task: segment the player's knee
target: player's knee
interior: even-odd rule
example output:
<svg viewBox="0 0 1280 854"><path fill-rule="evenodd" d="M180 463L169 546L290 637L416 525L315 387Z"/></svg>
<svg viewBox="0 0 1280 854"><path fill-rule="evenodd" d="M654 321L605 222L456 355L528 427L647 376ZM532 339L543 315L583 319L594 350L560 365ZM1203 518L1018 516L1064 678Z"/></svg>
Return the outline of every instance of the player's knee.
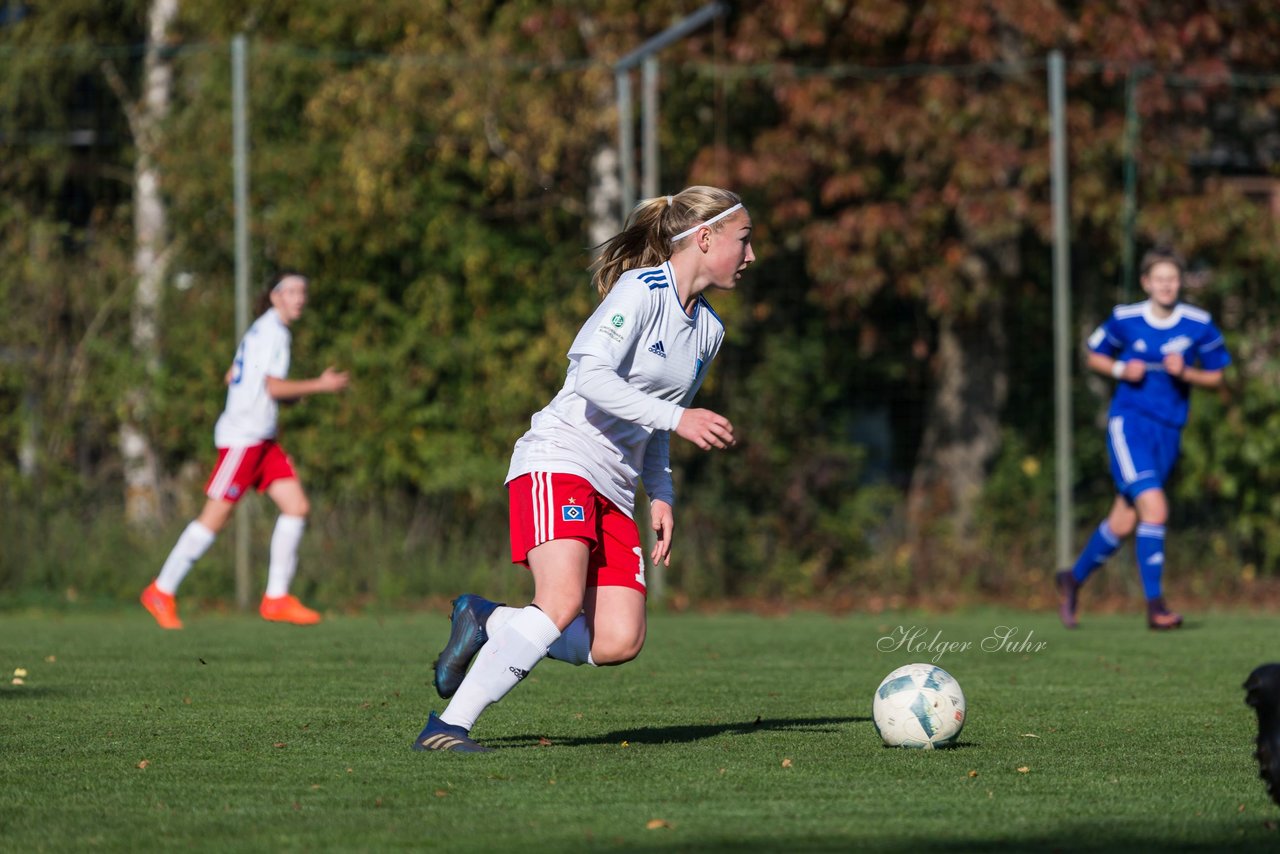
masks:
<svg viewBox="0 0 1280 854"><path fill-rule="evenodd" d="M603 635L598 633L593 640L591 653L593 662L600 666L619 665L633 660L639 655L644 643L644 632L635 633L611 632Z"/></svg>
<svg viewBox="0 0 1280 854"><path fill-rule="evenodd" d="M284 515L303 518L308 518L311 507L308 499L304 495L292 497L288 500L279 503L280 512Z"/></svg>
<svg viewBox="0 0 1280 854"><path fill-rule="evenodd" d="M583 604L581 596L575 597L562 594L555 596L535 596L532 604L540 610L563 632L581 612Z"/></svg>
<svg viewBox="0 0 1280 854"><path fill-rule="evenodd" d="M1108 524L1113 534L1120 540L1127 538L1134 532L1137 523L1137 519L1136 515L1128 515L1118 518L1113 516L1108 520Z"/></svg>

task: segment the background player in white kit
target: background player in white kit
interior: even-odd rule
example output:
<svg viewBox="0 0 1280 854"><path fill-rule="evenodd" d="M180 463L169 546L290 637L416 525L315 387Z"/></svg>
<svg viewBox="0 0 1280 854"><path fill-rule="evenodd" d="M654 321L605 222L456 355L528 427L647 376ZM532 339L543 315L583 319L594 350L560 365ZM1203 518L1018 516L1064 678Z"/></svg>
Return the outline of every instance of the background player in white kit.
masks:
<svg viewBox="0 0 1280 854"><path fill-rule="evenodd" d="M754 256L751 245L752 222L739 197L722 189L694 185L675 195L642 201L625 229L603 245L593 280L604 299L571 344L566 382L550 404L533 417L529 431L517 441L508 474L512 559L530 569L536 586L532 604L522 608L505 607L468 593L454 602L450 640L436 663L435 685L442 697L453 698L441 715L431 713L414 746L418 750L484 751L468 734L483 710L506 695L546 655L575 664L621 664L637 656L645 640L645 562L633 513L638 485L643 479L657 540L650 557L669 565L674 525L674 499L668 453L671 431L705 450L733 445L732 424L710 410L688 408L723 340L724 327L702 294L707 288L731 289Z"/></svg>
<svg viewBox="0 0 1280 854"><path fill-rule="evenodd" d="M305 625L319 622L320 614L304 606L288 592L297 564L297 551L310 505L290 460L276 442L278 402L295 400L309 395L342 391L348 384L348 374L327 367L319 377L305 380L286 380L290 361L291 337L288 326L299 318L307 301L307 278L294 272L278 275L264 296L265 309L245 334L227 376L227 404L214 429L219 458L205 489L207 501L199 516L185 528L155 580L142 593L141 602L163 629L181 629L174 594L193 565L208 549L229 518L236 502L253 487L267 493L281 511L272 536L267 588L259 612L267 620Z"/></svg>

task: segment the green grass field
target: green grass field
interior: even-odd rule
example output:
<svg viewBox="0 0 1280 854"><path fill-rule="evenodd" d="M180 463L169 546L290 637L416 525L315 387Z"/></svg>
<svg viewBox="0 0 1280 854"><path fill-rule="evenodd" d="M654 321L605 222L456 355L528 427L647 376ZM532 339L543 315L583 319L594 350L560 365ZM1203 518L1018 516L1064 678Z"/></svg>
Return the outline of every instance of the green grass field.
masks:
<svg viewBox="0 0 1280 854"><path fill-rule="evenodd" d="M1239 612L1194 615L1184 630L1163 636L1146 631L1139 615L1088 617L1080 632L1066 633L1051 615L991 609L941 615L656 615L643 656L622 668L573 668L550 660L482 718L473 735L498 750L486 755L415 753L409 748L429 710L442 708L430 684L429 666L448 629L444 613L332 618L313 630L280 626L241 616L189 615L186 631L163 634L140 609L113 614L11 614L0 616L0 849L9 851L186 848L204 850L759 850L1141 850L1159 847L1207 850L1280 846L1280 810L1267 799L1251 754L1255 723L1239 685L1255 665L1280 658L1275 617ZM918 642L956 644L937 661L957 677L968 697L969 717L958 749L929 752L883 749L870 720L870 698L881 677L899 664L935 658L930 650L887 649L914 626ZM1000 626L1016 627L1022 651L982 649ZM15 667L27 670L23 685L10 684Z"/></svg>

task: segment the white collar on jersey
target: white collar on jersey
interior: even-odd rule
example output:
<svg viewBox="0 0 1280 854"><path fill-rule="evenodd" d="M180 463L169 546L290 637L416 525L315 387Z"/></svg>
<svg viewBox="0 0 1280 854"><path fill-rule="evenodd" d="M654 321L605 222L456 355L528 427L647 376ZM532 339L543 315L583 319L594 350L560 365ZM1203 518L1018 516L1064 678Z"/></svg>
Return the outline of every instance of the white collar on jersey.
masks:
<svg viewBox="0 0 1280 854"><path fill-rule="evenodd" d="M1158 318L1153 311L1151 300L1147 300L1142 303L1142 316L1147 323L1154 328L1165 330L1173 328L1183 317L1183 305L1180 301L1173 309L1171 314L1165 318Z"/></svg>

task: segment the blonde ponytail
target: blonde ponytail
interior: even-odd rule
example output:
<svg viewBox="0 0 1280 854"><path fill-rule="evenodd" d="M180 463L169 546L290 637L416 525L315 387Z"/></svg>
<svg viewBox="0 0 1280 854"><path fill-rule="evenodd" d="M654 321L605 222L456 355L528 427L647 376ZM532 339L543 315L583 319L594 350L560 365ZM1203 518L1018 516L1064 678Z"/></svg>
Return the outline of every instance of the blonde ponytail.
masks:
<svg viewBox="0 0 1280 854"><path fill-rule="evenodd" d="M593 265L593 283L603 299L626 270L659 265L670 258L680 241L672 238L728 212L730 208L741 205L741 199L730 191L708 186L691 186L672 196L659 196L644 200L637 204L622 231L596 248L599 252Z"/></svg>

